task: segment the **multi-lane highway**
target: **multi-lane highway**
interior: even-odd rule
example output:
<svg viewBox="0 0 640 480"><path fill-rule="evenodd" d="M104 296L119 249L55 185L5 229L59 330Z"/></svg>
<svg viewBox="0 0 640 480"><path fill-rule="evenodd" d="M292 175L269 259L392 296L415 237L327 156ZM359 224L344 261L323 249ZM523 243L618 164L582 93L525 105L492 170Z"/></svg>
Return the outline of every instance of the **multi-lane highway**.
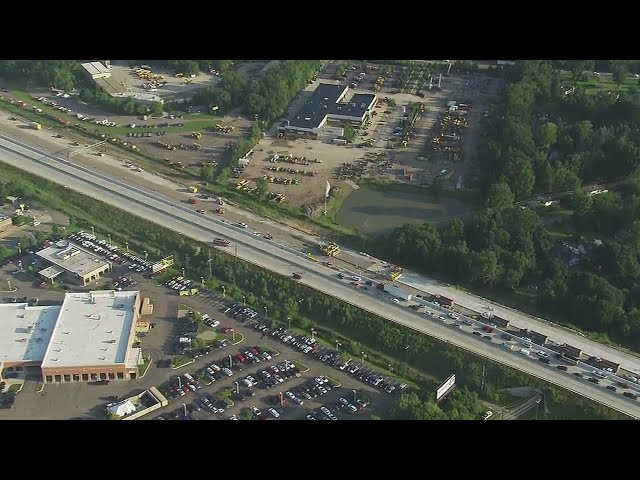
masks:
<svg viewBox="0 0 640 480"><path fill-rule="evenodd" d="M535 361L524 355L516 355L497 342L487 340L471 334L463 328L455 328L436 318L401 306L376 296L373 291L369 291L346 284L335 275L335 271L319 263L312 262L301 252L254 235L249 231L197 213L176 201L149 190L128 184L58 158L4 136L0 136L0 161L7 163L77 191L192 238L210 244L213 237L225 237L235 242L226 250L244 260L289 277L294 271L302 273L302 283L392 321L543 379L604 404L635 418L640 418L640 403L548 365Z"/></svg>

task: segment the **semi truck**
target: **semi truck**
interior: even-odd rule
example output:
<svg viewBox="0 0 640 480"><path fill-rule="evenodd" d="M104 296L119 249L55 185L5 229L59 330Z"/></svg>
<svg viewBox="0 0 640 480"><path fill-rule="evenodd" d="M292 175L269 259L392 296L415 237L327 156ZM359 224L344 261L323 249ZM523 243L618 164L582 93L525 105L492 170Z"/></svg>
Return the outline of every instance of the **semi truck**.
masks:
<svg viewBox="0 0 640 480"><path fill-rule="evenodd" d="M226 247L230 245L230 241L225 239L218 238L214 238L213 241L214 245Z"/></svg>
<svg viewBox="0 0 640 480"><path fill-rule="evenodd" d="M378 289L382 290L388 293L393 296L407 301L411 300L412 296L410 293L396 286L383 283L378 285Z"/></svg>

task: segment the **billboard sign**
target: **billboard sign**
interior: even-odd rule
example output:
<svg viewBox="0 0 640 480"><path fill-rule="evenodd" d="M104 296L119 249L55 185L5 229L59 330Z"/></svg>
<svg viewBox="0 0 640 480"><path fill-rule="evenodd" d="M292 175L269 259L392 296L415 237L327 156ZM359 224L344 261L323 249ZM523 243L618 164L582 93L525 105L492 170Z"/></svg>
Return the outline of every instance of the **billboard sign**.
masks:
<svg viewBox="0 0 640 480"><path fill-rule="evenodd" d="M168 268L174 264L173 256L168 256L152 265L151 272L153 274L155 274Z"/></svg>
<svg viewBox="0 0 640 480"><path fill-rule="evenodd" d="M436 401L439 401L447 395L455 386L455 374L453 374L437 389L436 396Z"/></svg>

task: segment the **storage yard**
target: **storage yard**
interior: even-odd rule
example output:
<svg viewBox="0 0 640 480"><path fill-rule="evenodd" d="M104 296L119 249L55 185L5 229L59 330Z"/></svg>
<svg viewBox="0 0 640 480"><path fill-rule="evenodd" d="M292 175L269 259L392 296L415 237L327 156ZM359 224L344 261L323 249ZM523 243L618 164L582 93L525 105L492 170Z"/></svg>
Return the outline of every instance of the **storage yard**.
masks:
<svg viewBox="0 0 640 480"><path fill-rule="evenodd" d="M485 75L471 74L431 75L431 89L427 67L394 67L394 73L390 73L390 66L369 65L366 72L359 72L360 66L354 62L339 80L335 79L337 69L335 61L292 104L288 119L292 117L320 83L350 85L350 94L375 92L378 97L378 103L352 143L346 144L339 135L341 129L331 125L323 127L317 138L305 138L288 135L269 135L262 140L248 159L248 163L237 170L235 183L244 191L255 191L257 181L264 176L269 182L270 200L303 207L307 214L319 214L323 209L327 180L331 185L333 197L335 189L350 192L365 178L381 178L413 185L431 185L438 182L448 189L462 189L470 185L473 175L473 158L482 120L490 115L489 100L501 87L500 80Z"/></svg>

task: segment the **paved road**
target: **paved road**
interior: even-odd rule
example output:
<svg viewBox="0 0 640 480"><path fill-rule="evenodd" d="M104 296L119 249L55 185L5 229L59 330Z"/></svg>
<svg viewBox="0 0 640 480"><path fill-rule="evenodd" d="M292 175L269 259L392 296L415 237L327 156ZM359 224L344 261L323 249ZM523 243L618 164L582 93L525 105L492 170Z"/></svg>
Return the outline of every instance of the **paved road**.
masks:
<svg viewBox="0 0 640 480"><path fill-rule="evenodd" d="M301 253L254 236L249 232L196 213L188 208L155 193L134 187L57 158L0 135L1 161L5 162L127 211L196 240L209 243L213 237L224 236L233 240L237 246L237 257L289 277L293 271L304 272L302 283L392 321L499 362L566 388L636 418L640 418L640 403L626 398L555 369L549 368L524 356L515 355L496 344L490 344L463 331L451 327L408 309L374 296L368 291L346 285L337 278L334 271L320 264L310 261ZM235 250L232 246L229 250L233 254Z"/></svg>

